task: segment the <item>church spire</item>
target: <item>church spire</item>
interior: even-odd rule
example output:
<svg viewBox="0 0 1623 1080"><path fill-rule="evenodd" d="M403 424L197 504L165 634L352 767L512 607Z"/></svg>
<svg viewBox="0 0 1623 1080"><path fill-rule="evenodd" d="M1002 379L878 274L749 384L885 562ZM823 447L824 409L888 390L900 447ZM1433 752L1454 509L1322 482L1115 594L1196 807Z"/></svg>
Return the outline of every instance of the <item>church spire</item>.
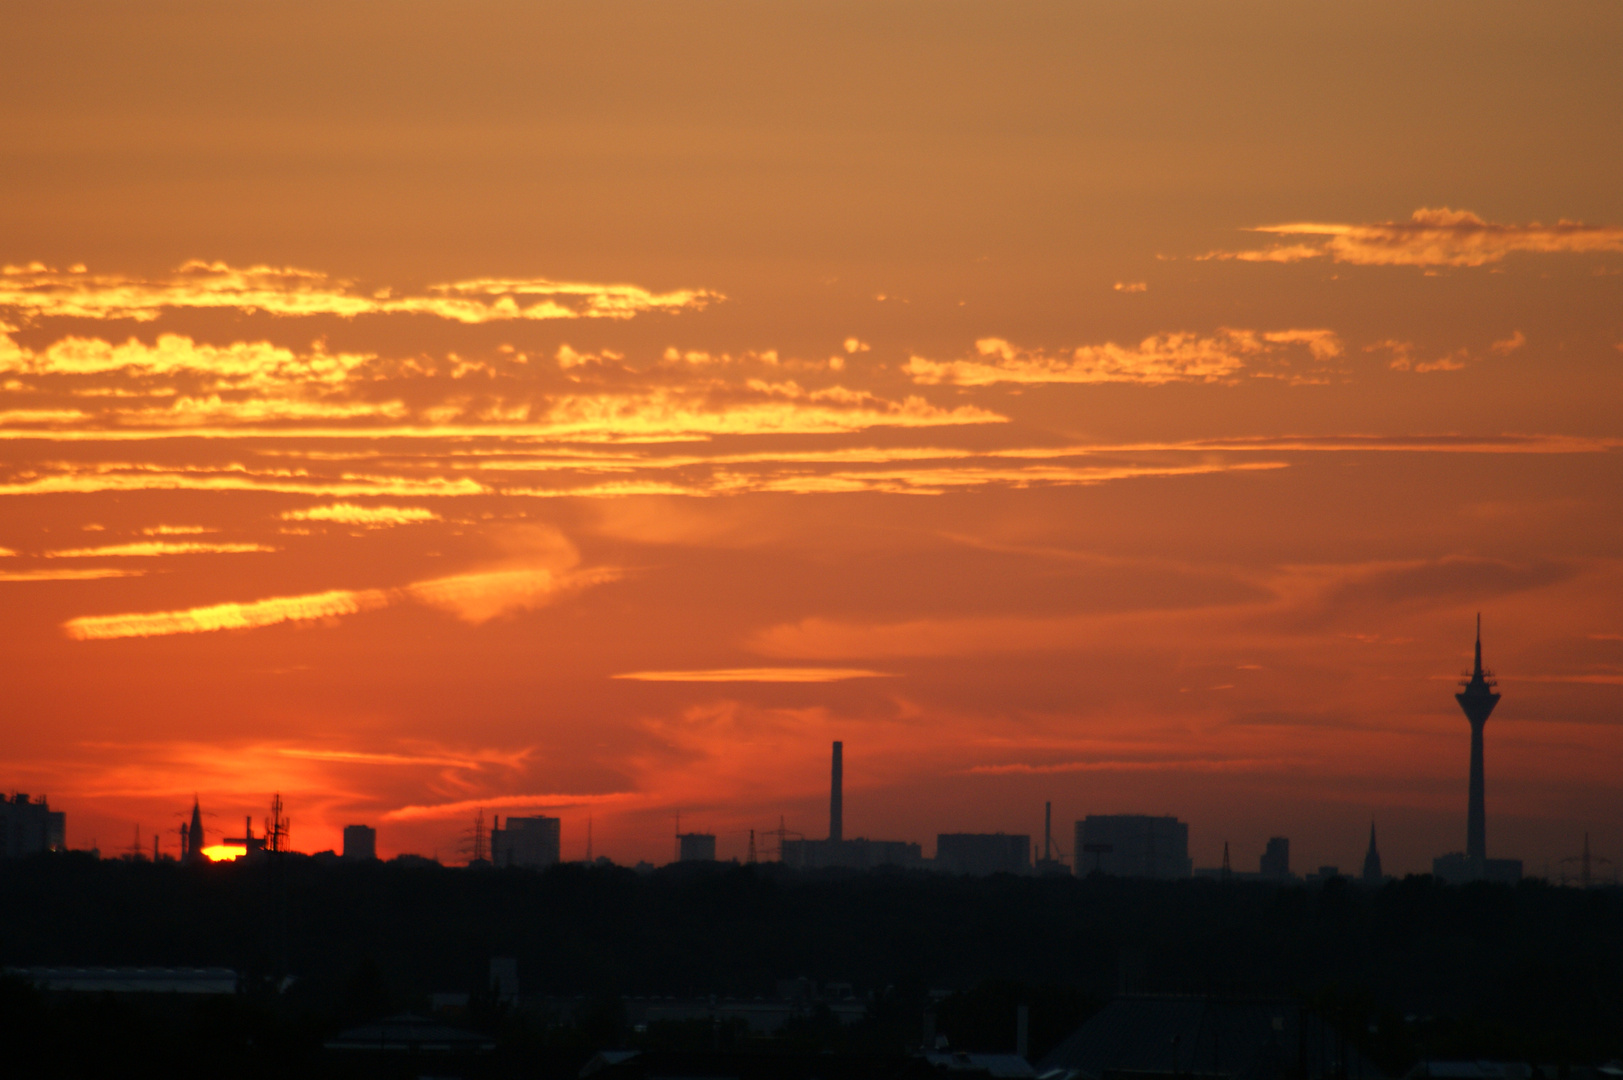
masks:
<svg viewBox="0 0 1623 1080"><path fill-rule="evenodd" d="M198 797L194 792L194 803L190 825L187 831L187 838L186 848L183 854L183 860L188 863L199 863L207 859L203 853L204 841L204 834Z"/></svg>
<svg viewBox="0 0 1623 1080"><path fill-rule="evenodd" d="M1372 818L1368 850L1364 862L1362 879L1365 884L1371 886L1380 886L1384 880L1380 857L1377 849L1375 824Z"/></svg>

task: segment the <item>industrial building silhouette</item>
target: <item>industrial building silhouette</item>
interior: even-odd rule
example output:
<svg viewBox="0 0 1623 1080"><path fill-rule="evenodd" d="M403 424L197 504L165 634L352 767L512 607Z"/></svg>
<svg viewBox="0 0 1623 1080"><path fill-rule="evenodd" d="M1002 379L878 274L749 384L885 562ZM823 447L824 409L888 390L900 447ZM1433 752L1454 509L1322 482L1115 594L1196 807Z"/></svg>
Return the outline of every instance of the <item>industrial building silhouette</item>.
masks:
<svg viewBox="0 0 1623 1080"><path fill-rule="evenodd" d="M832 748L829 837L825 840L801 839L783 839L780 844L782 861L787 865L807 869L830 868L864 869L881 866L915 867L923 864L922 850L919 844L905 841L870 840L865 838L845 839L843 827L843 742L835 741Z"/></svg>

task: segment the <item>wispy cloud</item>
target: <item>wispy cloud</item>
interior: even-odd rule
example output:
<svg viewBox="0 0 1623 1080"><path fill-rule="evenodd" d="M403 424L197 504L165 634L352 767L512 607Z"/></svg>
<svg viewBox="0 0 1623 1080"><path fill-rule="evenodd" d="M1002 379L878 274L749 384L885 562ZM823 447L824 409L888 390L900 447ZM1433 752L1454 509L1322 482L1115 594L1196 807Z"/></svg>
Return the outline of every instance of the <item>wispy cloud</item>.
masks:
<svg viewBox="0 0 1623 1080"><path fill-rule="evenodd" d="M1476 267L1499 262L1511 253L1582 253L1623 252L1623 227L1591 225L1563 220L1551 225L1494 223L1468 211L1442 207L1417 209L1408 221L1355 224L1300 222L1255 227L1251 231L1291 238L1312 237L1317 239L1277 245L1261 250L1215 251L1196 258L1261 262L1291 262L1322 258L1354 265L1437 267Z"/></svg>
<svg viewBox="0 0 1623 1080"><path fill-rule="evenodd" d="M1420 355L1420 349L1412 342L1394 339L1387 339L1365 347L1366 352L1386 351L1390 357L1388 365L1392 370L1422 373L1462 370L1482 358L1465 347L1428 359ZM1487 351L1498 356L1507 356L1522 348L1526 343L1525 335L1518 330L1508 337L1491 343Z"/></svg>
<svg viewBox="0 0 1623 1080"><path fill-rule="evenodd" d="M475 754L414 754L356 751L303 747L279 747L274 751L283 756L341 764L414 767L419 766L439 766L473 770L492 765L516 767L522 765L530 752L526 750L508 751L491 751Z"/></svg>
<svg viewBox="0 0 1623 1080"><path fill-rule="evenodd" d="M78 640L94 640L199 633L230 629L252 629L288 622L312 621L354 614L383 607L389 603L388 593L382 590L340 590L304 595L268 598L245 603L229 602L174 611L78 617L67 621L63 627L68 636Z"/></svg>
<svg viewBox="0 0 1623 1080"><path fill-rule="evenodd" d="M414 497L485 495L491 489L469 478L414 477L346 474L329 479L298 475L286 470L252 470L237 464L211 467L201 466L179 469L134 462L110 462L94 465L64 462L27 477L0 484L0 495L23 495L122 491L182 490L203 491L253 491L336 497L379 496Z"/></svg>
<svg viewBox="0 0 1623 1080"><path fill-rule="evenodd" d="M1268 332L1226 328L1209 335L1183 332L1152 336L1128 347L1109 342L1099 345L1088 345L1057 353L1022 348L997 337L977 340L975 359L937 361L913 355L902 368L916 383L979 386L998 384L1085 383L1125 382L1155 385L1173 382L1228 382L1262 365L1273 367L1295 360L1318 367L1342 354L1344 345L1333 331L1322 329L1291 329Z"/></svg>
<svg viewBox="0 0 1623 1080"><path fill-rule="evenodd" d="M784 375L796 370L829 376L829 363L779 362L771 351L738 361L690 352L673 364L665 358L638 372L616 355L593 357L588 375L545 375L514 356L483 365L479 393L470 393L461 379L469 363L453 357L441 362L382 359L373 354L330 352L319 342L302 351L262 341L213 346L179 334L163 334L152 344L70 336L36 350L19 344L0 326L0 372L24 376L3 388L13 392L36 383L73 396L76 408L29 406L0 412L0 436L59 440L224 437L439 438L484 434L576 441L629 442L746 434L831 434L885 427L932 427L1005 422L1005 417L973 404L941 406L915 395L898 400L843 385L808 385ZM570 352L575 367L588 362Z"/></svg>
<svg viewBox="0 0 1623 1080"><path fill-rule="evenodd" d="M0 582L68 581L81 580L96 580L146 575L147 570L104 568L70 569L66 568L51 568L28 570L0 570Z"/></svg>
<svg viewBox="0 0 1623 1080"><path fill-rule="evenodd" d="M753 668L661 671L641 671L612 675L615 679L656 682L730 683L746 682L767 683L823 683L868 678L893 677L891 673L855 668Z"/></svg>
<svg viewBox="0 0 1623 1080"><path fill-rule="evenodd" d="M1031 763L984 764L972 766L961 771L969 774L988 775L1038 775L1089 772L1254 772L1275 769L1305 767L1315 762L1287 758L1167 758L1154 760L1098 760Z"/></svg>
<svg viewBox="0 0 1623 1080"><path fill-rule="evenodd" d="M440 515L429 509L420 507L364 506L351 503L335 503L326 505L287 511L281 515L282 520L328 522L344 525L377 528L442 520Z"/></svg>
<svg viewBox="0 0 1623 1080"><path fill-rule="evenodd" d="M616 579L620 572L610 568L575 570L579 553L557 530L541 527L523 527L508 531L508 544L522 549L502 564L389 589L334 589L317 593L208 605L180 610L78 617L63 623L64 633L78 641L159 636L261 628L283 623L327 620L377 610L405 600L441 609L467 622L478 624L502 616L545 606L562 594Z"/></svg>
<svg viewBox="0 0 1623 1080"><path fill-rule="evenodd" d="M71 336L54 341L41 350L26 349L9 339L0 345L0 372L34 375L84 376L117 373L138 377L190 374L208 376L221 386L260 388L298 383L342 384L359 368L376 359L373 353L328 353L319 341L306 353L263 341L240 341L224 345L203 344L184 334L160 334L151 345L132 337L121 344L98 338Z"/></svg>
<svg viewBox="0 0 1623 1080"><path fill-rule="evenodd" d="M1518 681L1557 683L1588 684L1592 685L1623 686L1623 674L1613 673L1585 673L1566 675L1516 675Z"/></svg>
<svg viewBox="0 0 1623 1080"><path fill-rule="evenodd" d="M570 282L541 278L478 278L431 285L419 295L397 294L392 288L371 288L317 271L288 267L257 266L236 268L224 263L191 260L168 277L150 278L90 273L79 267L63 272L38 263L0 268L0 304L28 317L122 318L151 321L167 309L226 308L285 316L404 314L424 315L470 324L499 321L592 318L626 319L642 313L699 310L724 297L708 289L679 289L661 293L637 285Z"/></svg>
<svg viewBox="0 0 1623 1080"><path fill-rule="evenodd" d="M155 557L173 555L259 553L276 552L277 548L250 542L215 543L203 542L138 541L129 543L85 548L51 550L42 554L49 558L136 557Z"/></svg>
<svg viewBox="0 0 1623 1080"><path fill-rule="evenodd" d="M479 810L495 811L557 809L624 804L649 801L647 795L635 792L612 792L608 793L561 793L500 795L435 804L413 804L392 809L381 815L384 821L401 821L463 819Z"/></svg>

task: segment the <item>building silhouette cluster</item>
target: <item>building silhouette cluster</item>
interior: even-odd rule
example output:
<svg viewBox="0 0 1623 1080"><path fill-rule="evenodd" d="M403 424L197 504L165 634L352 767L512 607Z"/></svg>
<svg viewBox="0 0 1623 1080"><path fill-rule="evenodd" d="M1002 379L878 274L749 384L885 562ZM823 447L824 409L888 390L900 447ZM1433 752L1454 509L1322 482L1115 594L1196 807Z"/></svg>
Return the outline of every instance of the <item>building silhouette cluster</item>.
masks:
<svg viewBox="0 0 1623 1080"><path fill-rule="evenodd" d="M1046 805L1040 854L1035 857L1031 835L1000 833L942 833L937 836L934 858L925 858L919 842L846 836L843 742L832 743L828 830L826 839L808 838L781 826L774 834L776 860L798 869L926 868L957 875L1026 874L1052 875L1091 874L1154 879L1206 876L1281 882L1298 879L1291 869L1289 837L1270 837L1254 872L1232 867L1226 841L1221 867L1195 869L1189 854L1189 825L1171 815L1089 814L1075 822L1069 864L1053 842L1052 803ZM1502 697L1492 673L1483 668L1480 614L1478 615L1473 668L1455 696L1471 727L1465 850L1434 858L1433 875L1453 884L1479 880L1515 882L1523 875L1520 860L1487 857L1484 726ZM544 816L494 817L486 848L482 811L476 827L476 865L541 869L561 863L561 818ZM23 793L0 799L0 857L59 850L65 847L65 814ZM272 851L288 851L288 824L277 796L262 833L255 835L253 817L246 817L242 836L222 839L252 860ZM324 853L324 857L361 861L377 859L377 832L369 825L353 824L344 828L342 854ZM678 818L675 858L681 862L709 862L717 859L717 837L712 833L681 830ZM201 805L195 796L189 823L180 828L181 862L207 862ZM1385 880L1373 820L1359 880L1373 886ZM1301 878L1313 882L1341 875L1338 867L1322 866ZM1586 833L1583 881L1591 880ZM755 833L751 830L748 861L756 861ZM143 858L138 831L131 858ZM155 836L152 857L160 857Z"/></svg>

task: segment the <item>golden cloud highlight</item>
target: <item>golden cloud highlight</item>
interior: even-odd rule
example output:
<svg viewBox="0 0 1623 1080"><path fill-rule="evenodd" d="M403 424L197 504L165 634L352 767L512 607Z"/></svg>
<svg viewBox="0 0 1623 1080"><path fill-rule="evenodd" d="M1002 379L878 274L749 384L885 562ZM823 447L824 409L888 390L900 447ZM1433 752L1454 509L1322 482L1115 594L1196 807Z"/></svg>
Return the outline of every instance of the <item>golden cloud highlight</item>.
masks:
<svg viewBox="0 0 1623 1080"><path fill-rule="evenodd" d="M413 361L385 362L372 354L328 352L318 341L307 353L261 341L211 346L177 334L162 334L152 346L133 338L122 344L84 337L64 338L40 350L27 349L0 332L0 373L77 380L64 391L86 402L81 408L24 408L0 412L0 437L54 439L224 437L436 438L483 434L581 441L627 442L742 434L828 434L882 427L921 427L1005 422L1006 418L972 404L941 408L916 395L898 401L844 386L806 387L796 381L701 374L713 364L732 365L732 358L686 353L673 373L663 360L650 372L631 372L609 353L621 378L610 387L567 387L561 393L515 362L499 371L484 365L493 386L476 395L429 380L446 372ZM604 357L580 357L563 347L559 362L604 364ZM768 370L777 365L775 352L746 356ZM410 408L397 396L381 397L381 387L419 400ZM80 385L84 380L122 379L119 385ZM453 357L451 378L457 378L468 364ZM822 370L827 364L795 362L787 367Z"/></svg>
<svg viewBox="0 0 1623 1080"><path fill-rule="evenodd" d="M275 597L247 603L225 603L177 611L78 617L64 623L63 627L68 636L77 640L93 640L198 633L230 629L252 629L287 622L300 622L338 617L387 606L389 596L382 590L330 590L322 593L288 597Z"/></svg>
<svg viewBox="0 0 1623 1080"><path fill-rule="evenodd" d="M1122 382L1156 385L1174 382L1230 382L1257 365L1279 366L1304 359L1318 366L1343 354L1343 344L1334 332L1322 329L1292 329L1268 332L1224 328L1210 335L1181 332L1148 337L1131 347L1112 343L1079 347L1057 354L1021 348L996 337L976 341L976 359L939 362L913 355L902 368L916 383L984 386L1005 383L1025 384Z"/></svg>
<svg viewBox="0 0 1623 1080"><path fill-rule="evenodd" d="M558 809L583 806L598 806L652 801L649 795L632 792L612 792L608 793L573 794L563 793L508 795L435 804L402 806L382 814L383 821L399 821L460 819L479 810L494 809L504 812L510 809Z"/></svg>
<svg viewBox="0 0 1623 1080"><path fill-rule="evenodd" d="M257 491L333 497L381 496L410 497L462 496L486 494L491 490L471 479L415 478L348 474L328 480L284 472L251 471L239 464L214 468L171 469L138 463L111 462L87 466L56 462L56 471L0 484L0 496L121 491L178 490L211 491Z"/></svg>
<svg viewBox="0 0 1623 1080"><path fill-rule="evenodd" d="M46 551L42 554L48 558L123 557L155 557L171 555L205 554L256 553L276 552L277 548L255 543L226 543L144 541L123 544L84 548Z"/></svg>
<svg viewBox="0 0 1623 1080"><path fill-rule="evenodd" d="M444 520L432 510L419 507L363 506L351 503L335 503L298 510L283 512L280 519L290 521L315 521L370 528L376 528Z"/></svg>
<svg viewBox="0 0 1623 1080"><path fill-rule="evenodd" d="M97 580L114 578L144 576L148 571L107 568L76 569L52 569L9 571L0 571L0 582Z"/></svg>
<svg viewBox="0 0 1623 1080"><path fill-rule="evenodd" d="M0 304L28 317L155 320L167 309L226 308L284 316L330 315L348 318L374 314L420 314L467 324L512 320L542 320L588 318L628 319L642 313L699 310L725 297L708 289L682 289L659 293L635 285L567 282L541 278L479 278L428 286L427 295L396 296L391 288L367 289L353 281L306 269L263 266L236 268L222 262L190 260L167 279L88 273L81 266L62 272L38 262L0 268Z"/></svg>
<svg viewBox="0 0 1623 1080"><path fill-rule="evenodd" d="M242 603L225 603L174 611L78 617L62 624L67 636L79 640L159 636L266 627L282 623L324 620L380 609L403 600L438 608L470 623L482 623L498 617L544 606L565 592L614 580L620 573L610 567L575 572L579 553L558 530L532 526L511 529L498 537L515 553L504 565L418 582L392 589L338 590Z"/></svg>
<svg viewBox="0 0 1623 1080"><path fill-rule="evenodd" d="M1495 223L1469 211L1441 207L1417 209L1408 221L1356 224L1301 222L1255 227L1251 231L1286 237L1321 237L1321 240L1278 245L1255 251L1215 251L1196 258L1283 263L1328 257L1338 263L1375 266L1476 267L1499 262L1512 253L1623 253L1623 228L1562 220L1553 225Z"/></svg>
<svg viewBox="0 0 1623 1080"><path fill-rule="evenodd" d="M612 675L613 679L653 682L713 683L823 683L868 678L894 677L892 673L855 668L742 668L730 669L659 671L641 671Z"/></svg>

